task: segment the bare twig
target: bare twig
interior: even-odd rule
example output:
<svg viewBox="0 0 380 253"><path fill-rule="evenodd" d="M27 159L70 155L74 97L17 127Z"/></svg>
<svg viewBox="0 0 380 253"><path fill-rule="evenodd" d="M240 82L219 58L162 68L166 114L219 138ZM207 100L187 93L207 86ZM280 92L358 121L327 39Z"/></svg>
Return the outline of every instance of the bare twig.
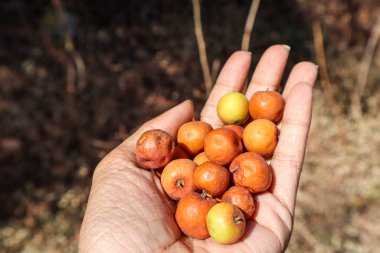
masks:
<svg viewBox="0 0 380 253"><path fill-rule="evenodd" d="M333 113L337 116L341 113L341 109L336 102L334 92L330 80L326 61L324 45L322 32L321 25L319 21L314 21L313 26L314 44L318 63L320 67L320 73L323 87L325 95L327 102Z"/></svg>
<svg viewBox="0 0 380 253"><path fill-rule="evenodd" d="M78 80L77 85L80 90L84 88L86 83L86 67L83 59L81 55L78 51L74 51L72 54L72 57L76 67L77 73L77 78Z"/></svg>
<svg viewBox="0 0 380 253"><path fill-rule="evenodd" d="M62 70L66 72L67 64L66 60L67 62L66 56L64 51L56 47L51 39L47 36L46 36L39 31L35 31L37 35L40 40L40 42L44 47L47 53L55 62L59 64L62 69Z"/></svg>
<svg viewBox="0 0 380 253"><path fill-rule="evenodd" d="M203 75L205 83L206 90L208 94L210 93L212 86L212 81L210 71L210 69L207 58L206 47L202 30L201 14L200 9L200 0L192 0L193 7L194 25L195 33L199 51L199 55L203 73Z"/></svg>
<svg viewBox="0 0 380 253"><path fill-rule="evenodd" d="M380 36L380 17L379 17L376 22L376 23L373 27L364 52L359 69L356 88L357 86L357 95L361 98L363 95L367 81L368 75L376 46L379 40Z"/></svg>
<svg viewBox="0 0 380 253"><path fill-rule="evenodd" d="M254 23L258 9L258 8L260 4L260 0L252 0L251 6L247 17L243 35L242 40L242 50L248 51L249 50L249 46L251 34Z"/></svg>
<svg viewBox="0 0 380 253"><path fill-rule="evenodd" d="M85 65L83 59L81 55L75 48L74 41L69 29L69 22L68 17L66 13L62 4L61 0L52 0L52 5L57 13L60 23L64 32L64 46L66 53L71 59L67 59L66 76L67 85L66 90L70 93L74 92L76 88L75 80L77 79L77 85L80 89L84 88L85 84L86 70Z"/></svg>
<svg viewBox="0 0 380 253"><path fill-rule="evenodd" d="M373 27L365 49L363 55L359 68L357 80L356 88L352 94L351 99L352 104L351 109L352 116L356 119L362 119L362 111L361 98L363 95L367 81L370 68L376 46L380 36L380 18L378 18L376 23Z"/></svg>

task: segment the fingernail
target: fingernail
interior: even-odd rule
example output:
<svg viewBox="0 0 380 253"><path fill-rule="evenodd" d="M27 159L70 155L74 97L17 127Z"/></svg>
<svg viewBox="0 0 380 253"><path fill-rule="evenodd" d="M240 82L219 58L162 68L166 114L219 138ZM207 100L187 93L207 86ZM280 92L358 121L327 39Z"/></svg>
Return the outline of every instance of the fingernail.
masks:
<svg viewBox="0 0 380 253"><path fill-rule="evenodd" d="M284 44L282 45L285 49L290 50L291 50L291 47L288 45Z"/></svg>
<svg viewBox="0 0 380 253"><path fill-rule="evenodd" d="M318 70L319 69L319 65L315 64L315 66Z"/></svg>
<svg viewBox="0 0 380 253"><path fill-rule="evenodd" d="M193 101L189 99L186 100L182 102L185 103L189 103L193 106L194 106Z"/></svg>
<svg viewBox="0 0 380 253"><path fill-rule="evenodd" d="M191 106L193 109L194 111L195 109L195 108L194 104L192 100L189 99L185 101L188 102Z"/></svg>

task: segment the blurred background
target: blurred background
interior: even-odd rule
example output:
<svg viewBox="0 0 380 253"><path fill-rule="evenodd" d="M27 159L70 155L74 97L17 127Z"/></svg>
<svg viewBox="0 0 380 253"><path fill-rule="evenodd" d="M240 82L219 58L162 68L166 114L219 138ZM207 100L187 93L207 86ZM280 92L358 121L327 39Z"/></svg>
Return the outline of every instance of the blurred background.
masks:
<svg viewBox="0 0 380 253"><path fill-rule="evenodd" d="M0 6L0 252L77 252L77 237L88 196L92 173L96 165L105 154L127 137L136 126L186 99L194 100L198 114L207 96L194 28L192 1L146 0L142 1L56 0L2 0ZM265 0L260 3L251 36L250 45L255 65L266 47L277 43L290 45L292 49L285 78L295 63L304 60L316 61L320 66L320 78L315 88L312 126L298 196L294 232L287 252L376 252L380 247L380 155L379 111L380 107L380 50L378 44L380 33L380 3L376 0L320 0L316 1L296 0ZM212 81L229 55L240 48L247 17L252 2L248 0L203 0L200 4L205 45Z"/></svg>

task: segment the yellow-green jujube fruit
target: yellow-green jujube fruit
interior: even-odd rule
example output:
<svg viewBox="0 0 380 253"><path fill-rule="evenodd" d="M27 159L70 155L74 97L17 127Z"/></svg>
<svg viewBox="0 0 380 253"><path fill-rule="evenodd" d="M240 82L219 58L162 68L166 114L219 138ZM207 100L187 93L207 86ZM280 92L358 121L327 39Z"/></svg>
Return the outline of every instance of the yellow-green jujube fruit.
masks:
<svg viewBox="0 0 380 253"><path fill-rule="evenodd" d="M217 107L217 113L220 119L226 124L242 124L248 119L249 115L249 102L245 95L241 93L237 92L232 92L225 95L219 100Z"/></svg>
<svg viewBox="0 0 380 253"><path fill-rule="evenodd" d="M238 241L243 235L245 231L246 223L244 215L242 211L236 206L230 203L226 202L222 202L213 206L208 212L206 222L208 231L211 237L217 242L223 244L232 244Z"/></svg>

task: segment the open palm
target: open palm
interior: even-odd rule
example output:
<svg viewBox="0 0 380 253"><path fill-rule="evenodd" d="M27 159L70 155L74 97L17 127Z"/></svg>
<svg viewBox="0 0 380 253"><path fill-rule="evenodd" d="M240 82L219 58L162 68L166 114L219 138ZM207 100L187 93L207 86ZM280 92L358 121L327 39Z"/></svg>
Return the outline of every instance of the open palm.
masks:
<svg viewBox="0 0 380 253"><path fill-rule="evenodd" d="M174 219L175 203L167 197L161 186L159 179L149 171L141 169L136 165L134 152L137 139L145 130L157 128L162 129L175 136L179 127L184 123L193 120L194 110L191 102L186 101L146 123L131 136L111 152L100 162L95 171L89 200L80 234L79 252L158 252L162 251L183 252L283 252L287 247L292 230L295 201L311 116L312 87L317 75L317 66L309 62L303 62L296 65L289 76L282 95L286 102L283 119L279 126L281 130L278 144L271 161L274 177L272 187L269 191L257 196L258 203L257 210L254 216L255 222L249 221L244 236L239 242L232 245L219 245L211 239L203 240L192 239L182 235ZM216 113L216 105L221 96L232 91L241 91L246 82L251 62L251 53L241 51L233 54L224 66L201 114L201 120L210 123L214 128L223 126ZM246 93L249 99L257 90L278 90L290 50L286 46L276 45L266 50L255 70Z"/></svg>

